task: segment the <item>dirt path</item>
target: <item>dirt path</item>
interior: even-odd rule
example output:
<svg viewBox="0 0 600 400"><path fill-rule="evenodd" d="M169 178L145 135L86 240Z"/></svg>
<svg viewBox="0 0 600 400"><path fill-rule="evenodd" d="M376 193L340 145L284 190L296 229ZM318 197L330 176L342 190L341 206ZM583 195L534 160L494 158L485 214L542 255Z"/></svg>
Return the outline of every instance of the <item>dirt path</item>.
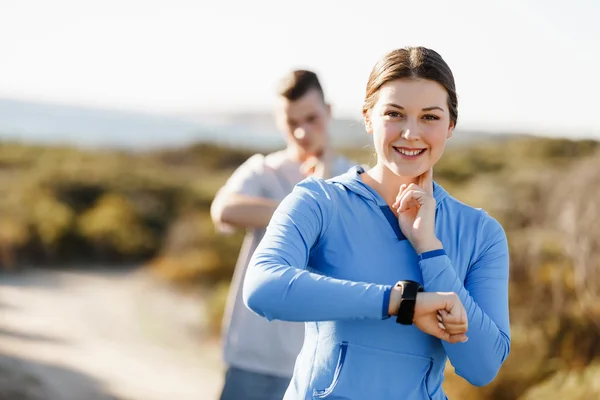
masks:
<svg viewBox="0 0 600 400"><path fill-rule="evenodd" d="M0 275L0 367L8 363L14 372L16 365L38 377L46 387L44 400L180 400L215 399L222 383L221 376L222 366L217 342L202 338L197 328L202 315L201 302L197 299L181 296L152 281L144 272L52 272L35 270L20 275Z"/></svg>

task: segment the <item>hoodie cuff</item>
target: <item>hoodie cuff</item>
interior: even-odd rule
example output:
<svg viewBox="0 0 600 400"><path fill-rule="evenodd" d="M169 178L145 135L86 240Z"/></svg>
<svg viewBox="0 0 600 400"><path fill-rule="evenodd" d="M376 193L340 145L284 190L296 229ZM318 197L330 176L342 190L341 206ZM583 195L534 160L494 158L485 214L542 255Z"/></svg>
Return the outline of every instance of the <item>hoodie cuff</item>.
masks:
<svg viewBox="0 0 600 400"><path fill-rule="evenodd" d="M418 255L419 261L426 260L426 259L444 255L448 255L447 254L444 249L435 249L437 250L433 250L422 253Z"/></svg>
<svg viewBox="0 0 600 400"><path fill-rule="evenodd" d="M390 318L389 311L389 303L391 294L392 286L386 287L384 292L382 308L382 319L386 319Z"/></svg>

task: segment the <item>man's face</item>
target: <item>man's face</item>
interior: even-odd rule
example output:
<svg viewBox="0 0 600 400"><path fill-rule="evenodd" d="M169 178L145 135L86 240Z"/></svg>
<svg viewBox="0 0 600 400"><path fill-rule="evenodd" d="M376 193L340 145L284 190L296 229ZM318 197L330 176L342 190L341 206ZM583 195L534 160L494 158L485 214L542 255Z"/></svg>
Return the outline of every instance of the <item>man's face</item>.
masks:
<svg viewBox="0 0 600 400"><path fill-rule="evenodd" d="M328 128L331 118L330 106L323 101L322 94L316 89L311 89L304 95L295 101L291 101L283 97L277 98L276 111L276 121L279 128L284 132L288 145L292 145L298 148L306 155L318 155L323 152L328 144Z"/></svg>

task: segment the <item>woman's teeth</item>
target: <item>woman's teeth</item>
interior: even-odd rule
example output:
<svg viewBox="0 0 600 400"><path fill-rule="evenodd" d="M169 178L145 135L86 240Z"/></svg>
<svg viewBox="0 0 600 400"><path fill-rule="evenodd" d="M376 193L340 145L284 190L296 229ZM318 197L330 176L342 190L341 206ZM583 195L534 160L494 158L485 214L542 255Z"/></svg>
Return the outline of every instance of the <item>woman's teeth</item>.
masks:
<svg viewBox="0 0 600 400"><path fill-rule="evenodd" d="M419 149L411 150L400 148L398 148L394 147L395 150L402 154L409 156L415 156L420 154L424 152L426 150L424 149Z"/></svg>

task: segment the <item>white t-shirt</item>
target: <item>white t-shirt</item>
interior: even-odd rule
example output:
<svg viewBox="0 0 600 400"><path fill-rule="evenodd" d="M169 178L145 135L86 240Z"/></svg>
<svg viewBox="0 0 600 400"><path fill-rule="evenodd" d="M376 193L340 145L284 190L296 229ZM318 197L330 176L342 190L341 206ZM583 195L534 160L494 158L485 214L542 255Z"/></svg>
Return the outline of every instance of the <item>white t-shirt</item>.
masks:
<svg viewBox="0 0 600 400"><path fill-rule="evenodd" d="M246 270L251 257L265 233L265 228L248 230L241 248L231 284L223 321L223 341L225 362L229 365L255 372L290 378L293 374L294 365L304 339L304 323L277 320L269 321L255 314L245 307L242 298L242 285ZM251 196L256 196L281 201L292 191L295 185L305 178L300 171L300 163L289 159L284 150L266 155L256 154L239 166L219 192L223 191ZM340 156L335 161L332 170L333 176L345 173L354 165L350 160Z"/></svg>

